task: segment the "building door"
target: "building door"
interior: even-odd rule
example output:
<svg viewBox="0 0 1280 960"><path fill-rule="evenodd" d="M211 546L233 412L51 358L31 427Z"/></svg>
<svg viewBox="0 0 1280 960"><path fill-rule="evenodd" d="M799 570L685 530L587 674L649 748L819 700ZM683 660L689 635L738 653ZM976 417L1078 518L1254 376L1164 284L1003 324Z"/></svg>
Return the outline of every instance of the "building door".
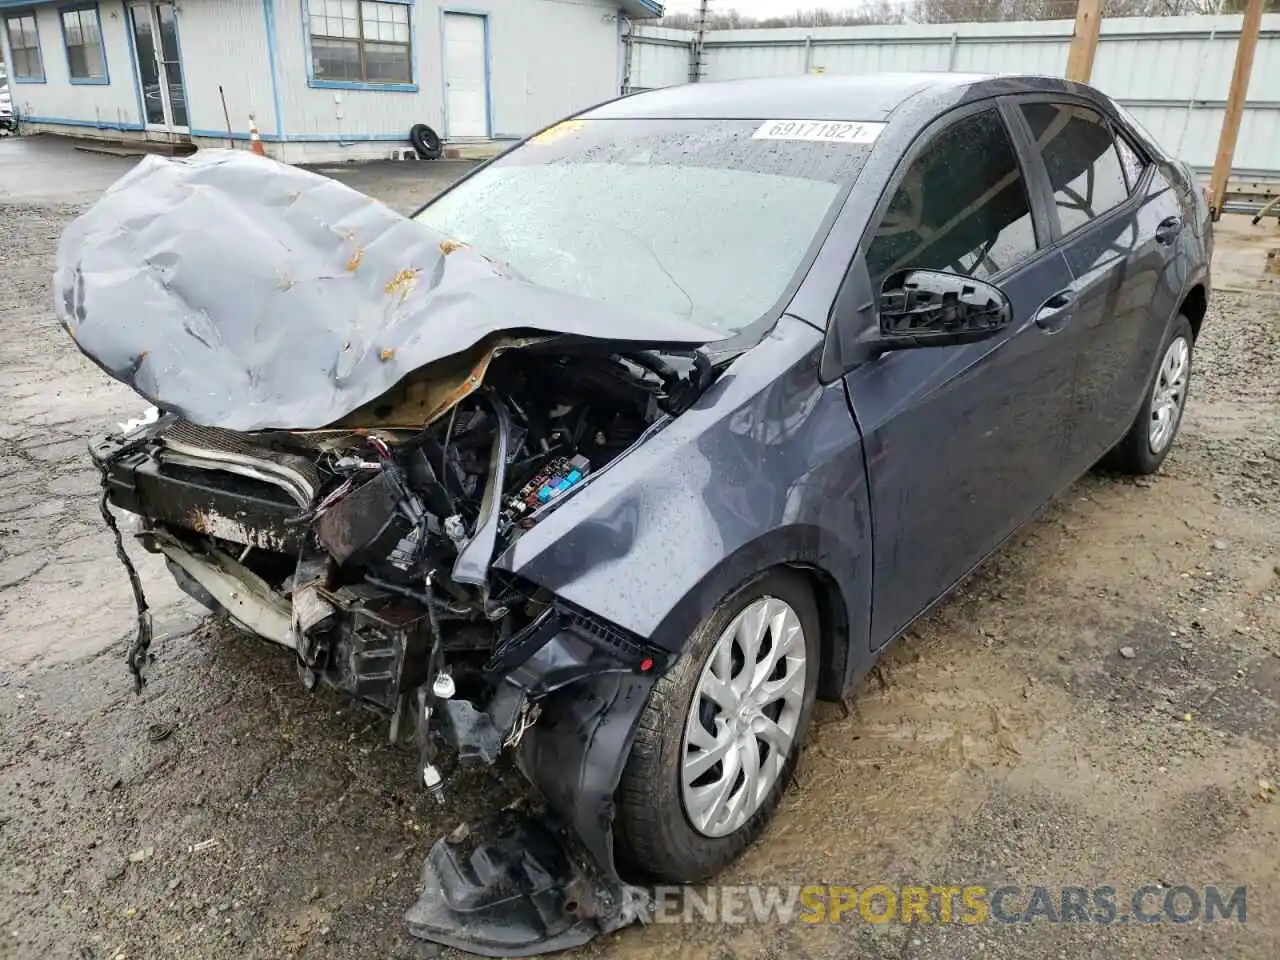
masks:
<svg viewBox="0 0 1280 960"><path fill-rule="evenodd" d="M490 134L488 75L487 18L481 15L446 13L444 17L444 69L446 92L446 137L450 139L487 138Z"/></svg>
<svg viewBox="0 0 1280 960"><path fill-rule="evenodd" d="M179 49L178 30L174 4L169 2L136 3L129 7L131 30L143 102L144 122L148 130L186 133L189 129L187 102Z"/></svg>

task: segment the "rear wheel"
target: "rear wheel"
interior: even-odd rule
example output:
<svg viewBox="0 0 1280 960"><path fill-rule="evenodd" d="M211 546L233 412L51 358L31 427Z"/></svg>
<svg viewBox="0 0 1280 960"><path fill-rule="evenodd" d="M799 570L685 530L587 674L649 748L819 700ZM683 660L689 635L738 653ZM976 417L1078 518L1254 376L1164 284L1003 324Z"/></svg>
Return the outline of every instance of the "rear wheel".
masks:
<svg viewBox="0 0 1280 960"><path fill-rule="evenodd" d="M811 718L817 687L819 620L813 594L804 578L791 571L773 570L747 583L726 598L695 632L681 661L656 683L641 719L617 795L617 830L620 855L634 867L659 880L676 883L698 882L714 875L736 858L767 826L791 778Z"/></svg>
<svg viewBox="0 0 1280 960"><path fill-rule="evenodd" d="M1156 472L1169 452L1179 429L1189 387L1194 339L1190 322L1185 316L1179 316L1164 346L1160 362L1141 409L1129 432L1104 459L1103 466L1124 472L1141 475Z"/></svg>

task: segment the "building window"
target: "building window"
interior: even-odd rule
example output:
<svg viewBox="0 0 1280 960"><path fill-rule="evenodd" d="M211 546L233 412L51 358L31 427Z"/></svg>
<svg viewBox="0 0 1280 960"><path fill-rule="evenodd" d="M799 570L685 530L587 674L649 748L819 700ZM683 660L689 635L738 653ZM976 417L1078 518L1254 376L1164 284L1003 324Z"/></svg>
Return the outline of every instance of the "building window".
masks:
<svg viewBox="0 0 1280 960"><path fill-rule="evenodd" d="M69 76L72 82L107 82L107 76L104 45L102 40L98 8L94 7L67 9L60 12L68 65Z"/></svg>
<svg viewBox="0 0 1280 960"><path fill-rule="evenodd" d="M5 16L5 25L8 36L12 61L11 72L15 81L30 81L43 82L45 78L43 68L35 12Z"/></svg>
<svg viewBox="0 0 1280 960"><path fill-rule="evenodd" d="M409 7L405 4L362 0L310 0L310 32L314 76L316 80L394 84L412 83Z"/></svg>

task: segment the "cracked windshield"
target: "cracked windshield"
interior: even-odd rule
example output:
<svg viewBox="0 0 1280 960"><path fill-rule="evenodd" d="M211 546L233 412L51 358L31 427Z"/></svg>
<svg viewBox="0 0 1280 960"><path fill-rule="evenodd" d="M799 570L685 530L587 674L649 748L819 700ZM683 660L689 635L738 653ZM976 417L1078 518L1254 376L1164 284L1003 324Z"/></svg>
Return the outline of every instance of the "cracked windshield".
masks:
<svg viewBox="0 0 1280 960"><path fill-rule="evenodd" d="M871 144L757 138L762 120L629 120L568 120L554 126L470 178L422 211L417 220L502 262L533 283L636 309L668 314L718 329L739 330L768 312L782 296L870 151Z"/></svg>

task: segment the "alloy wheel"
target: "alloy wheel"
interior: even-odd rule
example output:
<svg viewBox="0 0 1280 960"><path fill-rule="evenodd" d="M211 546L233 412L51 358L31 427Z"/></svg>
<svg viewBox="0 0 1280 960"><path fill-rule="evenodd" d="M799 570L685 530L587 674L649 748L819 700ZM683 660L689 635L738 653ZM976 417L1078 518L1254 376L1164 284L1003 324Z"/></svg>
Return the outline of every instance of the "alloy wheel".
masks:
<svg viewBox="0 0 1280 960"><path fill-rule="evenodd" d="M1148 435L1148 443L1152 453L1159 454L1168 445L1176 431L1185 400L1190 366L1190 346L1184 337L1178 336L1170 343L1162 360L1153 390L1151 406L1151 418Z"/></svg>
<svg viewBox="0 0 1280 960"><path fill-rule="evenodd" d="M724 837L740 829L763 804L779 778L792 746L804 704L807 663L805 638L799 618L792 607L776 597L760 597L744 608L721 634L708 657L691 702L684 733L680 773L683 805L694 830L708 837Z"/></svg>

